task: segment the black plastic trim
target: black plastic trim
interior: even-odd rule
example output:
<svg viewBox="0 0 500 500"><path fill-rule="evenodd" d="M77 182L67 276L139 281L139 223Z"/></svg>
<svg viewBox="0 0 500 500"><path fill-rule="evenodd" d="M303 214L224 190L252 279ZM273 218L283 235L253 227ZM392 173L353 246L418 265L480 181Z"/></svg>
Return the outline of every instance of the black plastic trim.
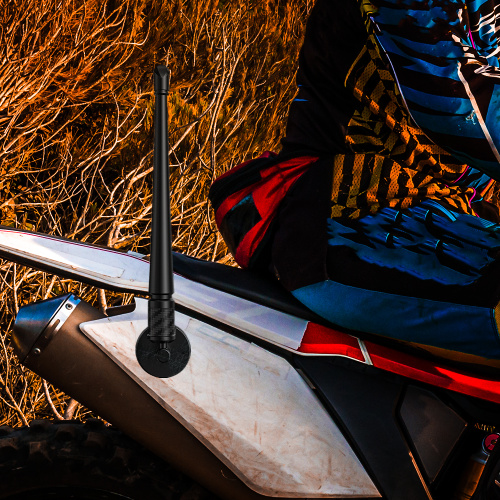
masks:
<svg viewBox="0 0 500 500"><path fill-rule="evenodd" d="M411 459L410 450L397 420L396 413L407 382L402 377L384 372L371 366L358 364L343 358L294 357L295 365L303 371L315 386L325 405L336 421L368 472L377 487L387 500L430 500L427 492Z"/></svg>

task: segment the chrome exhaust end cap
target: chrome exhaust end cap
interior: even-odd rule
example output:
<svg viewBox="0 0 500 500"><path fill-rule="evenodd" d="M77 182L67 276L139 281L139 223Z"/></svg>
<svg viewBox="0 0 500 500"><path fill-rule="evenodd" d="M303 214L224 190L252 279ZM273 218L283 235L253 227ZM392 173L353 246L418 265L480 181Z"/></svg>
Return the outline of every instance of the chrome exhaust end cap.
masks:
<svg viewBox="0 0 500 500"><path fill-rule="evenodd" d="M24 364L25 360L31 355L36 356L40 355L43 349L62 326L76 308L80 301L75 295L69 293L64 295L26 305L20 308L14 323L12 335L12 341L13 349L20 362Z"/></svg>

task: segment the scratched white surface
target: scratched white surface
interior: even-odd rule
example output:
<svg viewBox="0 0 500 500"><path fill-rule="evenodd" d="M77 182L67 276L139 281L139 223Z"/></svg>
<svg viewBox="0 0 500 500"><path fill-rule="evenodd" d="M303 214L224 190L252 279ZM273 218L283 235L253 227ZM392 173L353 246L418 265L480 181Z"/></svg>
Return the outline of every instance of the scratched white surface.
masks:
<svg viewBox="0 0 500 500"><path fill-rule="evenodd" d="M108 284L147 294L149 281L149 262L131 255L105 248L93 247L74 241L66 241L46 236L0 228L0 250L40 263L99 281L104 285ZM299 347L307 325L307 321L251 302L246 300L175 275L174 280L174 300L179 304L190 308L252 335L295 350Z"/></svg>
<svg viewBox="0 0 500 500"><path fill-rule="evenodd" d="M84 333L115 361L168 411L209 448L250 487L261 494L277 497L340 498L379 497L377 490L336 425L325 411L312 391L294 369L283 359L255 345L181 314L176 314L176 324L186 332L191 344L192 354L186 369L171 379L159 379L151 376L142 370L135 358L136 340L147 324L147 301L139 299L134 313L81 324Z"/></svg>

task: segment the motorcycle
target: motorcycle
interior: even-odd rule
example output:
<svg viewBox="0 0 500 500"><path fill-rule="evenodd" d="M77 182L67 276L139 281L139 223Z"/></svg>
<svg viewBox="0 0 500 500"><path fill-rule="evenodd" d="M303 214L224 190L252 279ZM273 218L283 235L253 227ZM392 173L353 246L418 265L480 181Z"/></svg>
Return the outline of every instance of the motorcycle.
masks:
<svg viewBox="0 0 500 500"><path fill-rule="evenodd" d="M402 500L500 499L500 446L495 447L500 426L500 381L494 373L457 365L397 342L363 333L343 330L313 314L280 287L271 277L170 252L160 234L170 233L164 223L154 225L151 263L141 255L7 227L0 227L0 256L18 263L109 290L136 294L134 305L108 308L106 315L71 293L20 308L11 338L20 362L113 424L36 421L25 429L0 429L0 499L37 499L68 498L89 499L218 498L228 500L350 498ZM155 176L158 162L165 162L169 144L155 139ZM157 99L167 94L159 79ZM154 119L166 125L166 116L157 114ZM169 211L153 207L153 215ZM169 274L169 255L172 259L173 276ZM170 299L175 298L175 321ZM164 133L155 129L155 138Z"/></svg>

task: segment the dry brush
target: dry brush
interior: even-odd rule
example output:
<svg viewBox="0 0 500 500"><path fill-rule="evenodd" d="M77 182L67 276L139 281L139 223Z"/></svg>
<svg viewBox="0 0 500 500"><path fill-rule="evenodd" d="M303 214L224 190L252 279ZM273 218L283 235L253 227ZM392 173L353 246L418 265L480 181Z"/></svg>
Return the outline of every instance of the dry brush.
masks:
<svg viewBox="0 0 500 500"><path fill-rule="evenodd" d="M278 149L289 103L293 97L297 55L308 10L312 7L313 0L260 0L244 2L233 0L132 0L114 1L88 0L0 0L0 207L2 224L148 254L150 230L152 150L152 69L156 63L168 64L173 75L170 99L172 213L175 249L205 259L232 263L217 231L206 199L211 180L236 164L267 149ZM0 265L0 296L2 301L0 343L0 424L21 425L35 418L85 418L89 412L15 362L9 344L9 332L16 313L23 304L70 291L104 309L110 305L130 302L133 297L113 294L4 261Z"/></svg>

